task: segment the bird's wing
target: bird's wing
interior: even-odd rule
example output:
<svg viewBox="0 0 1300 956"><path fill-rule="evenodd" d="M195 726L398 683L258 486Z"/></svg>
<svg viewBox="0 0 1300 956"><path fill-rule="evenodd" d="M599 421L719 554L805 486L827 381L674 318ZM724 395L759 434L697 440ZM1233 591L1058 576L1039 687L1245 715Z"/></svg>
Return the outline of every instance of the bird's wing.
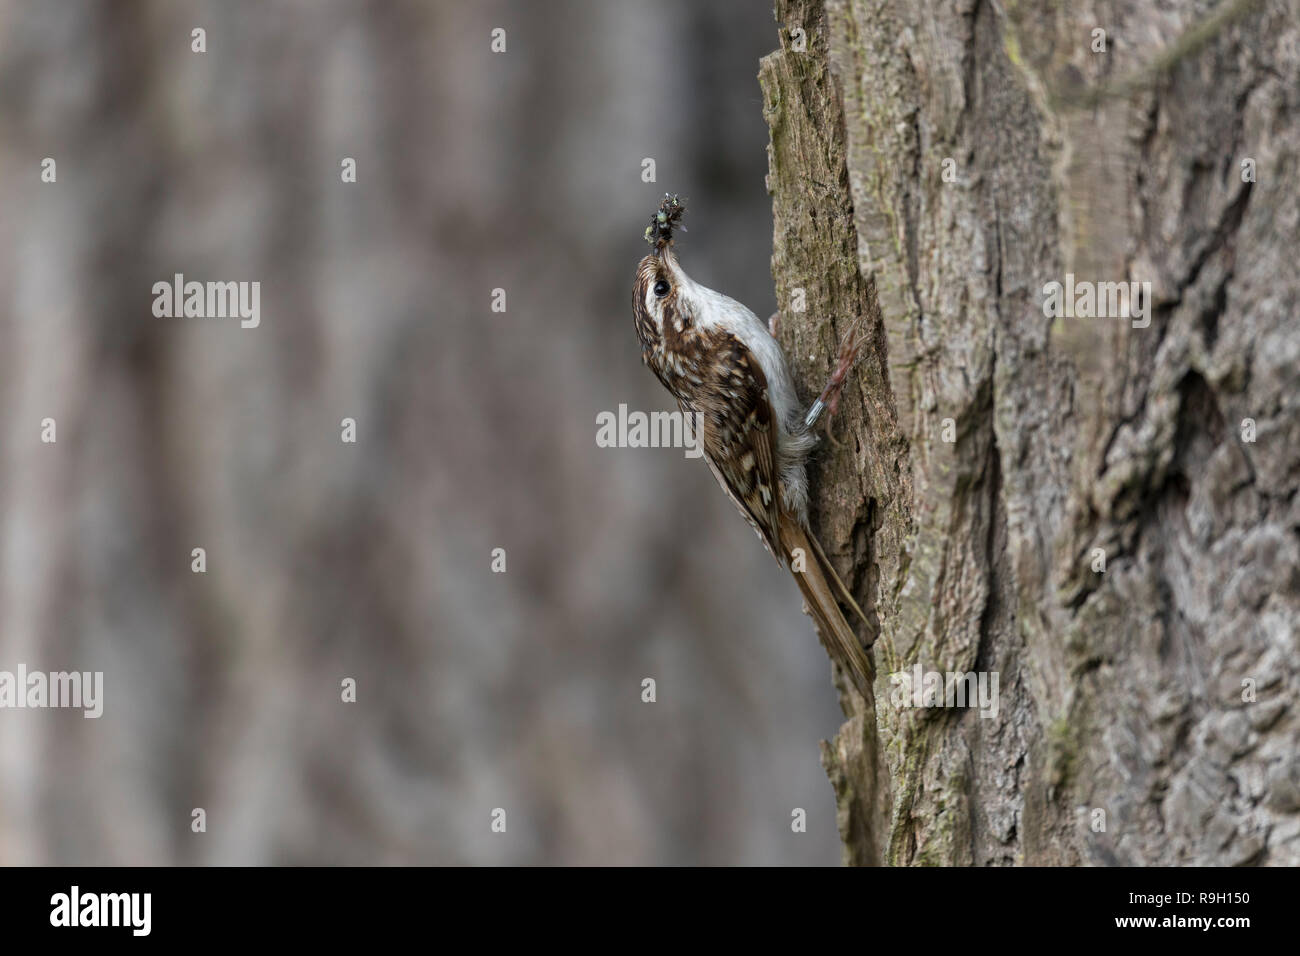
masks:
<svg viewBox="0 0 1300 956"><path fill-rule="evenodd" d="M765 375L757 360L737 337L727 332L714 332L704 352L718 360L709 362L710 374L692 396L693 411L702 413L703 424L701 440L706 460L723 488L783 567L787 561L779 544L780 489L775 461L776 425L770 403Z"/></svg>

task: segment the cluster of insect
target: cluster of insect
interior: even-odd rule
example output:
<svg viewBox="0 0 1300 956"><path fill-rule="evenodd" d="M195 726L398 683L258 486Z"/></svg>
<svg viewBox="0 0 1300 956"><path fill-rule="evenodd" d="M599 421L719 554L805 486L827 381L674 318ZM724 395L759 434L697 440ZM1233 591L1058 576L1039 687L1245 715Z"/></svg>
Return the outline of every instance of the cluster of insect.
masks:
<svg viewBox="0 0 1300 956"><path fill-rule="evenodd" d="M672 240L674 229L687 230L680 222L685 212L685 204L677 195L666 194L646 229L644 235L646 242L659 249Z"/></svg>

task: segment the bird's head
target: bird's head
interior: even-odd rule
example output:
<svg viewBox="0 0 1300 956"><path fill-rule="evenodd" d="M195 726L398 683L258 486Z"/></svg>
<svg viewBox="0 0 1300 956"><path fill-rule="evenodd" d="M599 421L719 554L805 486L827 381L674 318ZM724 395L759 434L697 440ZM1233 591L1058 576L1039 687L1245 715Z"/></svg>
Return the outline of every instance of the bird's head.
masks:
<svg viewBox="0 0 1300 956"><path fill-rule="evenodd" d="M649 331L662 336L666 322L679 329L691 323L691 297L689 293L691 282L678 263L673 247L674 230L686 231L681 221L686 205L675 195L666 195L645 231L645 239L654 249L639 262L634 290L634 306L638 328L644 340Z"/></svg>

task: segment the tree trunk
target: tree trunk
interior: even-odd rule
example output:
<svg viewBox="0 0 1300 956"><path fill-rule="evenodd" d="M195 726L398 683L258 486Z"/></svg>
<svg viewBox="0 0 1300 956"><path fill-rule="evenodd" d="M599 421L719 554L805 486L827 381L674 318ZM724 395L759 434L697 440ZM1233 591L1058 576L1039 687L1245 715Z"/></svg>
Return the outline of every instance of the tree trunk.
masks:
<svg viewBox="0 0 1300 956"><path fill-rule="evenodd" d="M1300 134L1300 5L1282 0L1164 5L1151 0L1055 4L867 0L777 0L782 46L761 64L775 223L773 270L782 315L781 338L800 382L824 379L846 321L865 316L873 345L847 390L815 473L818 532L874 623L875 700L862 701L841 685L849 720L822 755L837 796L846 861L858 864L1300 864L1300 717L1292 703L1300 676L1300 414L1297 156ZM911 706L916 670L997 676L997 707ZM1140 283L1127 317L1070 293L1090 283ZM1077 308L1058 316L1050 282Z"/></svg>

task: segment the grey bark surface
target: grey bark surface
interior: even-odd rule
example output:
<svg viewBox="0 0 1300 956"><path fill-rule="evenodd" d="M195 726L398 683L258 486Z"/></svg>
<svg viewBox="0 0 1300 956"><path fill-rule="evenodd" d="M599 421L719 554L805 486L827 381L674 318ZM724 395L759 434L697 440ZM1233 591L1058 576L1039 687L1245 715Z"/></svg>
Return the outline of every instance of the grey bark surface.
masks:
<svg viewBox="0 0 1300 956"><path fill-rule="evenodd" d="M778 0L782 48L763 60L760 75L771 138L768 182L775 218L773 265L783 342L800 382L821 382L848 319L867 319L873 346L850 385L815 473L817 531L877 628L875 700L862 701L840 682L849 720L822 754L837 797L846 861L857 864L1300 864L1300 722L1294 704L1300 676L1300 414L1297 155L1300 150L1300 5L1294 2L1197 2L1170 7L1147 0L1071 4ZM1151 282L1150 326L1119 319L1047 318L1043 286L1070 273L1082 280ZM919 665L926 671L998 673L1001 703L995 718L969 709L894 707L891 676ZM1094 51L1094 29L1106 30L1106 52Z"/></svg>

